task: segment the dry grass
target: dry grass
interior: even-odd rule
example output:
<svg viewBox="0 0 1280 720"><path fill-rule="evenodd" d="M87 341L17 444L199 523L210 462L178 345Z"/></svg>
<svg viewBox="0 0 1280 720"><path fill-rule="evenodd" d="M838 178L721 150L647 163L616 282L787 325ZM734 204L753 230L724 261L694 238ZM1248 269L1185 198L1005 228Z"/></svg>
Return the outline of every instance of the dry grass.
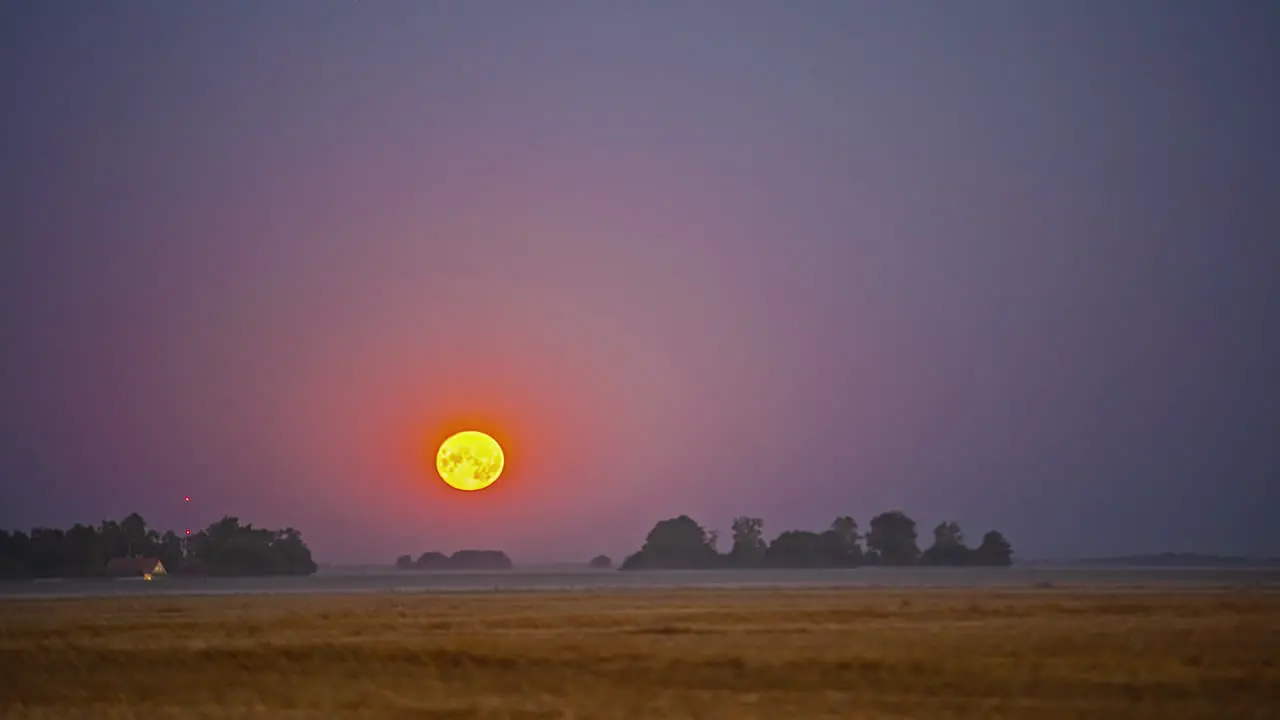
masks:
<svg viewBox="0 0 1280 720"><path fill-rule="evenodd" d="M714 718L786 720L801 718L1212 718L1271 717L1280 684L1280 595L1257 592L1154 594L1037 590L1021 591L742 590L712 591L326 597L286 596L115 599L0 603L0 711L13 718L313 717L470 718Z"/></svg>

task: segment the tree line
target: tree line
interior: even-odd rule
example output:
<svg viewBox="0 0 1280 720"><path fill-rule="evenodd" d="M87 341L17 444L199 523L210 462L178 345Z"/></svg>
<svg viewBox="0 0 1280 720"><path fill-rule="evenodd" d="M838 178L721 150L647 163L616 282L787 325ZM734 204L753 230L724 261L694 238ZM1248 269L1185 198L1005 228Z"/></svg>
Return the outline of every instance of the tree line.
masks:
<svg viewBox="0 0 1280 720"><path fill-rule="evenodd" d="M896 566L1008 566L1012 564L1013 550L1009 541L995 529L985 533L977 547L970 547L959 524L952 521L940 523L933 529L933 543L922 552L919 547L915 520L897 510L882 513L872 518L866 533L860 533L858 523L850 516L837 517L825 531L785 530L770 541L765 540L763 519L743 516L735 518L732 524L732 545L728 552L719 552L717 531L708 531L687 515L658 522L648 534L641 549L626 558L620 570L739 568L835 568L871 565Z"/></svg>
<svg viewBox="0 0 1280 720"><path fill-rule="evenodd" d="M460 550L450 555L435 551L429 551L422 554L415 560L411 555L402 555L396 560L395 567L400 570L505 570L513 568L512 562L504 552L495 550Z"/></svg>
<svg viewBox="0 0 1280 720"><path fill-rule="evenodd" d="M225 576L240 575L311 575L317 568L310 551L296 529L271 530L240 523L238 518L228 516L191 535L179 535L171 530L161 533L151 528L137 512L119 521L105 520L97 526L77 524L68 529L36 528L27 533L0 529L0 577L12 578L39 577L92 577L106 575L108 563L115 558L134 557L153 557L162 562L169 573Z"/></svg>

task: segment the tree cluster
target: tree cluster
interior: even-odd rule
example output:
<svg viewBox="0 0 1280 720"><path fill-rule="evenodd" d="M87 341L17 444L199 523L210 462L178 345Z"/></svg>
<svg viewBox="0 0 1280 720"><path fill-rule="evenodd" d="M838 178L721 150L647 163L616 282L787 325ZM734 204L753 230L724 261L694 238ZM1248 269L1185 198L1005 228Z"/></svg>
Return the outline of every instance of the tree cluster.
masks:
<svg viewBox="0 0 1280 720"><path fill-rule="evenodd" d="M119 521L104 521L97 526L77 524L68 529L36 528L27 533L0 530L0 577L92 577L104 575L111 559L126 557L153 557L161 561L169 573L220 575L309 575L317 570L309 549L296 529L271 530L240 523L236 517L225 517L198 533L180 536L171 530L161 533L151 528L139 514L133 513Z"/></svg>
<svg viewBox="0 0 1280 720"><path fill-rule="evenodd" d="M919 565L976 566L1008 566L1012 564L1013 547L1002 534L994 530L986 533L977 547L968 547L960 526L954 522L943 522L934 528L932 545L922 552L919 548L915 521L901 511L889 511L873 517L866 533L859 533L859 526L851 516L837 517L826 531L786 530L769 542L764 539L763 522L760 518L736 517L732 525L732 546L726 554L718 551L718 533L706 529L686 515L658 522L647 536L642 548L624 561L620 569L801 568L835 568L868 565L905 566Z"/></svg>
<svg viewBox="0 0 1280 720"><path fill-rule="evenodd" d="M508 570L514 565L505 552L493 550L460 550L450 556L434 551L425 552L415 560L409 555L400 556L395 563L397 569L402 570Z"/></svg>

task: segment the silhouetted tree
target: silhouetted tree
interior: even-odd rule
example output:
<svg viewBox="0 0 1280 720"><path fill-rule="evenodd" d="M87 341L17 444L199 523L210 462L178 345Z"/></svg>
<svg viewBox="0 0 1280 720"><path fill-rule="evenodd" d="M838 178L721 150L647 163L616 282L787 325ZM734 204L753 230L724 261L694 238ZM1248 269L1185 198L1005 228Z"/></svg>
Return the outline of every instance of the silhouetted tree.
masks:
<svg viewBox="0 0 1280 720"><path fill-rule="evenodd" d="M921 557L922 564L931 565L946 565L953 566L971 564L973 552L965 545L964 536L959 524L953 521L941 523L934 528L934 544L924 552Z"/></svg>
<svg viewBox="0 0 1280 720"><path fill-rule="evenodd" d="M69 565L64 548L64 535L62 531L54 528L33 528L30 535L30 541L28 546L27 565L35 576L41 577L60 575L59 571Z"/></svg>
<svg viewBox="0 0 1280 720"><path fill-rule="evenodd" d="M423 552L415 561L408 555L400 556L396 562L396 568L406 570L506 570L513 566L512 562L504 552L493 550L459 550L449 557L438 551Z"/></svg>
<svg viewBox="0 0 1280 720"><path fill-rule="evenodd" d="M863 560L863 552L859 541L858 526L855 520L849 516L842 516L835 519L824 536L831 535L835 537L825 537L823 541L824 548L831 548L824 551L831 559L833 565L843 567L852 567L860 564Z"/></svg>
<svg viewBox="0 0 1280 720"><path fill-rule="evenodd" d="M99 542L103 553L108 558L124 557L128 555L128 543L118 521L105 520L100 523L98 530Z"/></svg>
<svg viewBox="0 0 1280 720"><path fill-rule="evenodd" d="M312 557L310 550L302 540L301 533L293 528L287 527L282 530L276 532L275 538L270 540L270 548L276 555L287 574L312 574L316 572L317 566Z"/></svg>
<svg viewBox="0 0 1280 720"><path fill-rule="evenodd" d="M514 565L504 552L495 550L459 550L449 557L449 569L466 570L504 570L509 569Z"/></svg>
<svg viewBox="0 0 1280 720"><path fill-rule="evenodd" d="M767 545L763 538L763 519L743 516L735 517L732 524L733 544L729 554L729 564L735 567L751 567L760 565L765 559Z"/></svg>
<svg viewBox="0 0 1280 720"><path fill-rule="evenodd" d="M847 554L839 534L829 529L817 534L817 538L815 551L818 557L812 567L852 567L855 563Z"/></svg>
<svg viewBox="0 0 1280 720"><path fill-rule="evenodd" d="M64 566L75 575L93 575L109 561L102 549L99 536L94 527L80 524L76 524L63 535L64 551Z"/></svg>
<svg viewBox="0 0 1280 720"><path fill-rule="evenodd" d="M174 531L170 530L165 532L158 542L159 548L155 554L167 568L173 569L170 571L181 571L185 559L182 539Z"/></svg>
<svg viewBox="0 0 1280 720"><path fill-rule="evenodd" d="M980 545L973 553L973 564L989 566L1008 566L1012 565L1013 550L1009 541L1000 533L993 530L985 534Z"/></svg>
<svg viewBox="0 0 1280 720"><path fill-rule="evenodd" d="M415 566L419 569L448 569L449 565L449 557L439 552L433 551L429 551L421 554L415 562Z"/></svg>
<svg viewBox="0 0 1280 720"><path fill-rule="evenodd" d="M795 568L820 567L828 564L828 559L822 556L819 534L810 531L790 530L780 534L770 543L766 552L766 560L770 566Z"/></svg>
<svg viewBox="0 0 1280 720"><path fill-rule="evenodd" d="M866 542L868 549L874 551L880 564L889 565L912 565L916 563L920 555L914 521L903 512L895 510L879 514L871 520Z"/></svg>
<svg viewBox="0 0 1280 720"><path fill-rule="evenodd" d="M189 547L193 558L211 575L308 575L316 572L317 567L299 532L291 528L279 531L255 528L250 524L241 525L237 518L228 516L212 524L203 531L192 537Z"/></svg>
<svg viewBox="0 0 1280 720"><path fill-rule="evenodd" d="M831 523L830 530L836 533L846 547L853 547L857 545L859 540L858 530L858 526L855 520L850 516L839 516Z"/></svg>
<svg viewBox="0 0 1280 720"><path fill-rule="evenodd" d="M161 534L150 528L140 514L132 513L121 521L104 521L97 527L78 524L65 531L49 528L35 528L30 535L0 531L0 576L15 577L85 576L103 574L109 561L116 558L135 556L156 557L172 574L199 568L217 574L270 574L281 573L308 574L316 570L309 551L297 530L271 531L242 526L233 518L225 518L191 539L192 554L184 553L182 540L172 530Z"/></svg>
<svg viewBox="0 0 1280 720"><path fill-rule="evenodd" d="M148 550L148 527L142 516L135 512L130 514L120 521L119 527L126 549L126 556L138 556Z"/></svg>
<svg viewBox="0 0 1280 720"><path fill-rule="evenodd" d="M27 576L29 572L25 562L28 552L29 537L20 531L11 534L7 531L0 529L0 577L20 577Z"/></svg>
<svg viewBox="0 0 1280 720"><path fill-rule="evenodd" d="M698 569L715 567L721 564L720 556L711 544L707 531L690 517L683 515L676 518L661 521L650 531L642 548L624 561L621 569L626 570L666 568L671 569Z"/></svg>

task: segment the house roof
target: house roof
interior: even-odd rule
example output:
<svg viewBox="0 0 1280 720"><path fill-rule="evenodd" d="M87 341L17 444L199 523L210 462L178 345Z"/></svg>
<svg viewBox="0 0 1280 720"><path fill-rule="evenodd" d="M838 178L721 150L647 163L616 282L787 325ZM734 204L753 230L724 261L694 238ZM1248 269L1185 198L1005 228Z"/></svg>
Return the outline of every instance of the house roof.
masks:
<svg viewBox="0 0 1280 720"><path fill-rule="evenodd" d="M110 559L107 565L107 570L114 572L123 572L150 573L154 571L157 566L161 564L159 558L149 557L119 557Z"/></svg>

